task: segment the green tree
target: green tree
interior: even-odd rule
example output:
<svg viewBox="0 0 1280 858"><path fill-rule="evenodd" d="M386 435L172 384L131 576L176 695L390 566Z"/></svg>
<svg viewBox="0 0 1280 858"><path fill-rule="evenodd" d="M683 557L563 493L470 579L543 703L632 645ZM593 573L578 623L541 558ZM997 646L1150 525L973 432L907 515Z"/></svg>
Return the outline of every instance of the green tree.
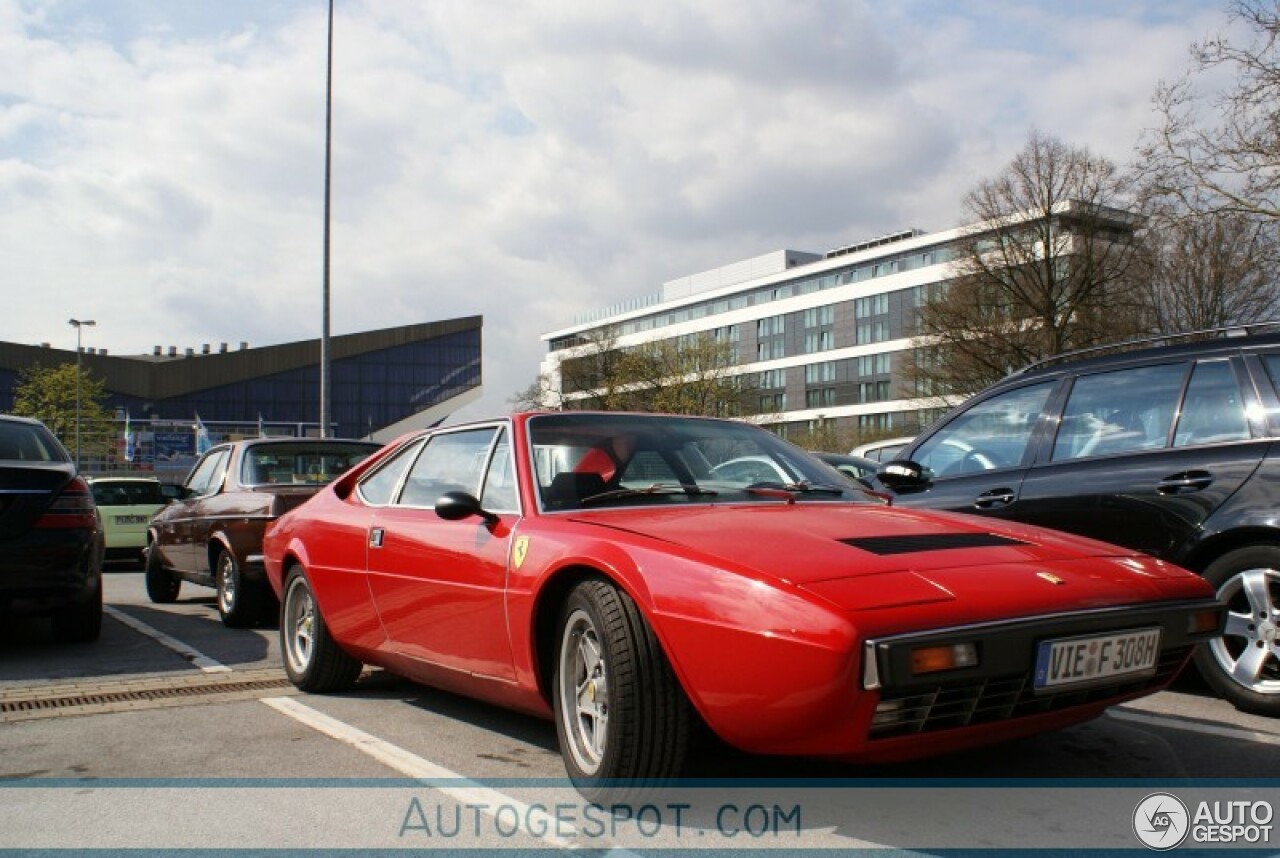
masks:
<svg viewBox="0 0 1280 858"><path fill-rule="evenodd" d="M32 417L43 421L66 447L74 453L76 432L77 368L73 362L50 367L44 367L37 363L21 371L15 392L13 414ZM107 397L103 381L94 379L85 367L79 369L79 379L81 458L98 458L106 456L115 444L115 427L112 414L103 406Z"/></svg>
<svg viewBox="0 0 1280 858"><path fill-rule="evenodd" d="M755 411L749 407L756 388L751 378L733 371L738 363L738 344L702 334L652 341L631 346L619 346L616 332L606 329L584 340L560 363L558 380L545 374L509 400L516 408L532 410L573 410L640 411L709 416L738 416Z"/></svg>

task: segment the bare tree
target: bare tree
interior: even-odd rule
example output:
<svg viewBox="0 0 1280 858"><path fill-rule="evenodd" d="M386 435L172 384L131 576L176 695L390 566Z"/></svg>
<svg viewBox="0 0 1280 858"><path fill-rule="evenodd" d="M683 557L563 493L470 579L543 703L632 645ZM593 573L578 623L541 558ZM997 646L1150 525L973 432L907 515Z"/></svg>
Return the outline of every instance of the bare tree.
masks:
<svg viewBox="0 0 1280 858"><path fill-rule="evenodd" d="M1280 222L1265 220L1254 215L1232 212L1211 212L1192 217L1176 199L1165 199L1150 207L1143 243L1144 284L1149 329L1163 333L1201 330L1274 319L1280 312L1280 285L1277 281L1276 264L1280 257Z"/></svg>
<svg viewBox="0 0 1280 858"><path fill-rule="evenodd" d="M1140 219L1125 209L1124 180L1112 162L1033 131L1026 145L997 177L982 181L965 198L964 205L973 222L960 244L952 282L919 309L917 332L932 343L928 359L909 360L909 372L923 395L942 395L977 391L1025 364L1067 350L1116 339L1140 328L1139 297L1134 281L1136 253L1133 232Z"/></svg>
<svg viewBox="0 0 1280 858"><path fill-rule="evenodd" d="M1280 0L1237 0L1228 9L1229 19L1251 29L1253 38L1241 46L1222 34L1191 45L1191 67L1177 82L1161 82L1153 99L1161 126L1145 133L1139 145L1139 160L1145 179L1161 195L1177 199L1188 212L1222 212L1276 220L1280 217ZM1205 94L1199 85L1220 77L1223 72L1234 74L1233 82L1222 93ZM1209 120L1200 118L1206 106L1216 118Z"/></svg>

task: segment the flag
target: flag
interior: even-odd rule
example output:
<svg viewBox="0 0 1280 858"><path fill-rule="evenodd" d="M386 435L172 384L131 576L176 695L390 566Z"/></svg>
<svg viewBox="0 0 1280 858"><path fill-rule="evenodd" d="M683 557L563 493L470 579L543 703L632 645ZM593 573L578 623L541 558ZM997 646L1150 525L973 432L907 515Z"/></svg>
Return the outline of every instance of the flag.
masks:
<svg viewBox="0 0 1280 858"><path fill-rule="evenodd" d="M195 415L195 443L197 456L209 451L211 443L207 428L197 413Z"/></svg>
<svg viewBox="0 0 1280 858"><path fill-rule="evenodd" d="M258 418L258 438L265 438L266 436L264 422L260 411Z"/></svg>
<svg viewBox="0 0 1280 858"><path fill-rule="evenodd" d="M135 454L135 438L131 428L130 417L128 411L126 412L124 431L124 458L126 462L133 462Z"/></svg>

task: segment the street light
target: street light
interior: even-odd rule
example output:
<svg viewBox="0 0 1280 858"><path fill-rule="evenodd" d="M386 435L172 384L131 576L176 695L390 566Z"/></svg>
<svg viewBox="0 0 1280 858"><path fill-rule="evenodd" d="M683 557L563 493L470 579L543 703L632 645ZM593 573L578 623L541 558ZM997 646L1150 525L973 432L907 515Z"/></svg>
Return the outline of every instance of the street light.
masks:
<svg viewBox="0 0 1280 858"><path fill-rule="evenodd" d="M325 120L324 202L323 219L322 324L320 346L320 393L319 438L328 438L331 415L330 362L330 234L331 172L332 107L333 19L333 0L328 1L328 15Z"/></svg>
<svg viewBox="0 0 1280 858"><path fill-rule="evenodd" d="M96 322L92 320L78 320L73 318L67 321L77 330L75 403L75 463L77 472L79 472L81 456L81 444L80 440L81 426L81 356L82 352L81 335L83 326L95 326Z"/></svg>

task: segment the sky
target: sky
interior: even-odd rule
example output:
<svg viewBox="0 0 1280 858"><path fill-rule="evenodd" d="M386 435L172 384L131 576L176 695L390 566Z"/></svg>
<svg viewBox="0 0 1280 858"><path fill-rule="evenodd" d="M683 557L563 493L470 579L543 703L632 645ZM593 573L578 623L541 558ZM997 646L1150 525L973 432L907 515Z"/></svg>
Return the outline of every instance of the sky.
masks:
<svg viewBox="0 0 1280 858"><path fill-rule="evenodd" d="M335 0L332 121L331 330L334 335L482 314L484 397L457 417L506 413L511 396L534 381L546 347L539 335L572 325L576 315L661 290L663 282L784 248L820 252L907 228L946 230L962 222L964 193L1008 164L1035 129L1127 165L1142 130L1156 124L1150 101L1157 82L1185 72L1191 42L1229 29L1223 3L1188 0L879 0L644 0ZM318 338L322 326L326 0L0 0L0 340L76 348L70 318L95 319L83 343L119 355L246 341L255 347Z"/></svg>

